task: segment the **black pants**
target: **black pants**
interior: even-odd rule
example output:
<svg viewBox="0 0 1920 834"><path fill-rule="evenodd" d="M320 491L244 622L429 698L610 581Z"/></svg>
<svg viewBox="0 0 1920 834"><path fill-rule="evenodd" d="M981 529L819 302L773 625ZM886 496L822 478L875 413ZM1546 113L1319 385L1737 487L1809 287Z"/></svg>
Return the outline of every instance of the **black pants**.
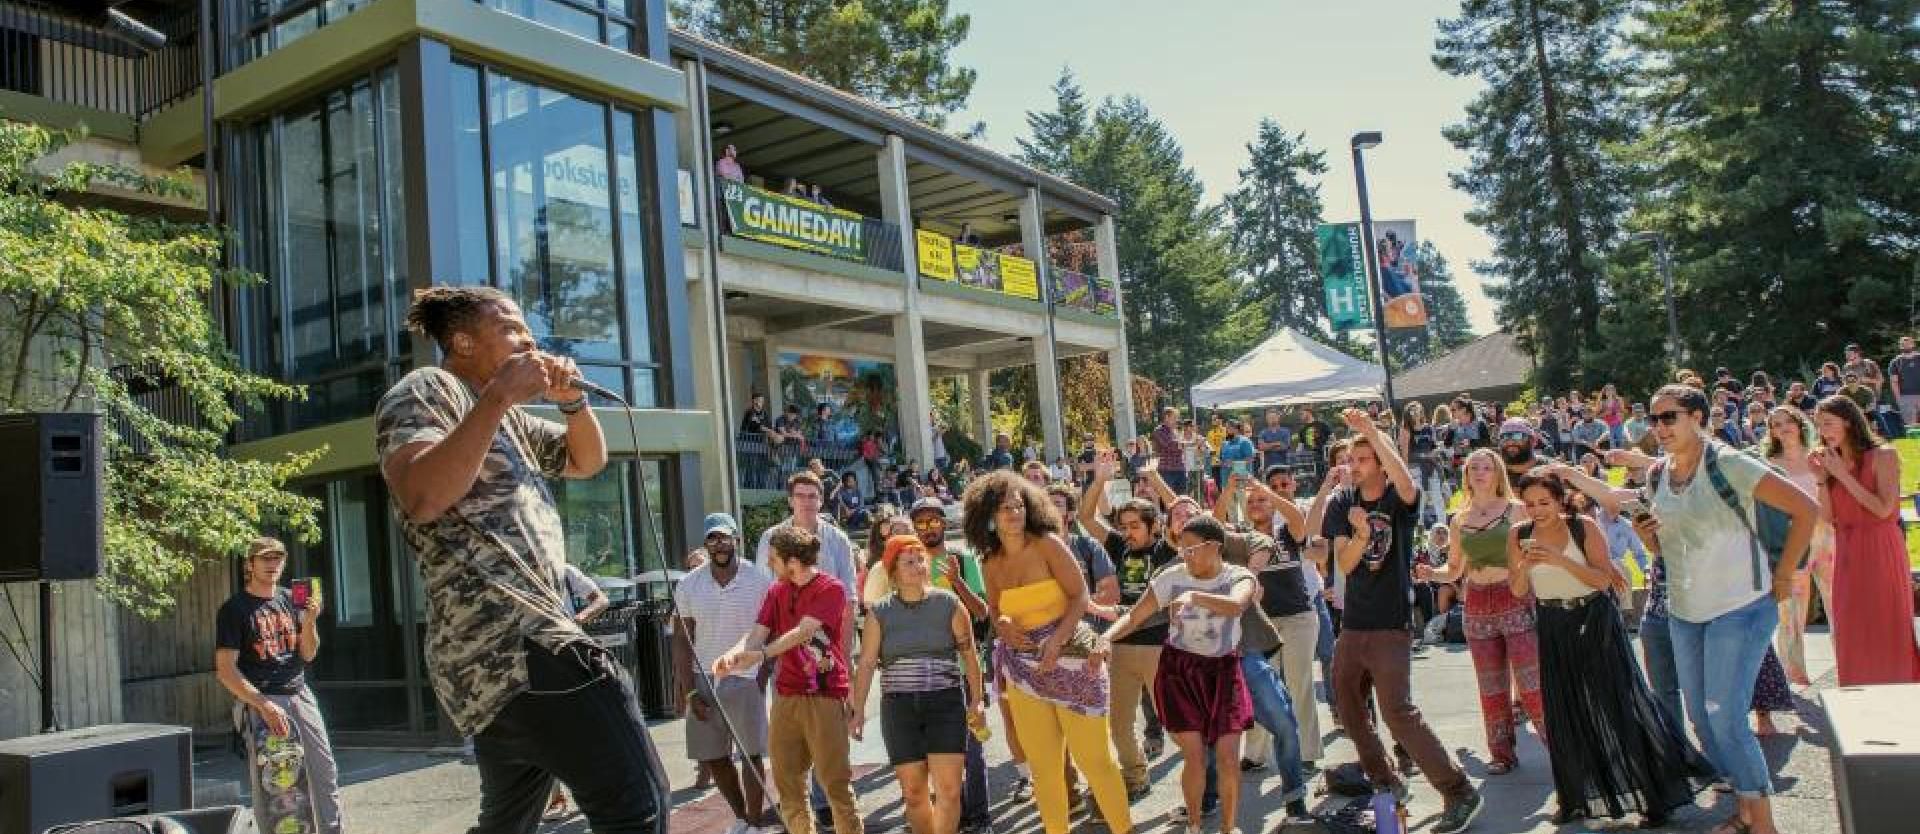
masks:
<svg viewBox="0 0 1920 834"><path fill-rule="evenodd" d="M556 656L530 643L526 646L530 690L515 697L473 741L482 786L479 821L468 834L532 834L539 824L555 778L566 784L594 831L603 834L664 834L666 828L667 788L662 767L648 737L627 679L603 652L577 643Z"/></svg>

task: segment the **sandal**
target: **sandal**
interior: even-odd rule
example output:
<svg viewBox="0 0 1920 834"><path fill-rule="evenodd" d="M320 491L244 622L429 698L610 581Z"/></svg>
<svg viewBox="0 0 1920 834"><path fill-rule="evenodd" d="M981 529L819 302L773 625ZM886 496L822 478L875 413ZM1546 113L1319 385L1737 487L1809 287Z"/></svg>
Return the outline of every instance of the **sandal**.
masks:
<svg viewBox="0 0 1920 834"><path fill-rule="evenodd" d="M1506 775L1512 771L1517 765L1502 761L1495 761L1488 764L1487 769L1487 774L1491 776L1497 776Z"/></svg>

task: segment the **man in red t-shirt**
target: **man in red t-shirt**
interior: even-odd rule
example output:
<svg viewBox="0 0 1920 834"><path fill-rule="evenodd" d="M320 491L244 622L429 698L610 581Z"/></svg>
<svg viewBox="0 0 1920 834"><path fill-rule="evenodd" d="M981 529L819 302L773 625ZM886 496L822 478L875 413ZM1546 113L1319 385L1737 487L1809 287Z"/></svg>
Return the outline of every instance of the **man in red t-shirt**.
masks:
<svg viewBox="0 0 1920 834"><path fill-rule="evenodd" d="M768 748L783 821L788 834L814 834L813 820L807 801L809 768L828 796L836 834L862 834L862 820L851 789L848 723L849 670L842 634L847 591L835 577L818 571L819 537L795 525L776 528L768 540L768 567L778 580L767 593L754 627L737 646L714 663L713 676L723 678L737 668L777 658L774 679L775 696L769 717Z"/></svg>

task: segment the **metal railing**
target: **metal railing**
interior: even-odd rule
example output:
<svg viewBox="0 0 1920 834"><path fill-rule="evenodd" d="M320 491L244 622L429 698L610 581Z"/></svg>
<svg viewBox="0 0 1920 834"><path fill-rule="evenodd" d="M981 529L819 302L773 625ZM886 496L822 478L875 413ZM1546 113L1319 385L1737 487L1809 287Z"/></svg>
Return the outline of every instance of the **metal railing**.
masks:
<svg viewBox="0 0 1920 834"><path fill-rule="evenodd" d="M190 395L158 368L119 365L109 369L109 375L124 388L138 406L157 419L180 426L203 429L209 427ZM125 415L113 414L109 419L112 428L123 442L123 454L136 458L148 458L152 451L147 441Z"/></svg>
<svg viewBox="0 0 1920 834"><path fill-rule="evenodd" d="M41 97L50 101L141 118L191 95L201 84L196 13L188 9L166 19L147 21L169 38L165 47L147 51L58 11L56 6L36 0L0 0L0 89Z"/></svg>
<svg viewBox="0 0 1920 834"><path fill-rule="evenodd" d="M770 445L766 436L757 432L741 432L736 435L736 449L740 487L751 489L781 490L788 476L806 467L811 459L818 458L830 473L856 471L864 484L872 477L855 444L833 441L809 440L804 445L791 442Z"/></svg>

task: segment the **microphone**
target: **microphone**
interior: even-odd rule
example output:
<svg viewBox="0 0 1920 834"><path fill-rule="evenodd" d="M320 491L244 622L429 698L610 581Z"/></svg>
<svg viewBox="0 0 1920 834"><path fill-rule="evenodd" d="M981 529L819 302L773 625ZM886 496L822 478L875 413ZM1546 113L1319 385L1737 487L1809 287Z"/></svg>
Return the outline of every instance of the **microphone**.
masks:
<svg viewBox="0 0 1920 834"><path fill-rule="evenodd" d="M567 381L566 386L589 395L595 395L612 401L623 406L628 406L627 401L616 393L604 387L590 381L581 376L576 375Z"/></svg>

